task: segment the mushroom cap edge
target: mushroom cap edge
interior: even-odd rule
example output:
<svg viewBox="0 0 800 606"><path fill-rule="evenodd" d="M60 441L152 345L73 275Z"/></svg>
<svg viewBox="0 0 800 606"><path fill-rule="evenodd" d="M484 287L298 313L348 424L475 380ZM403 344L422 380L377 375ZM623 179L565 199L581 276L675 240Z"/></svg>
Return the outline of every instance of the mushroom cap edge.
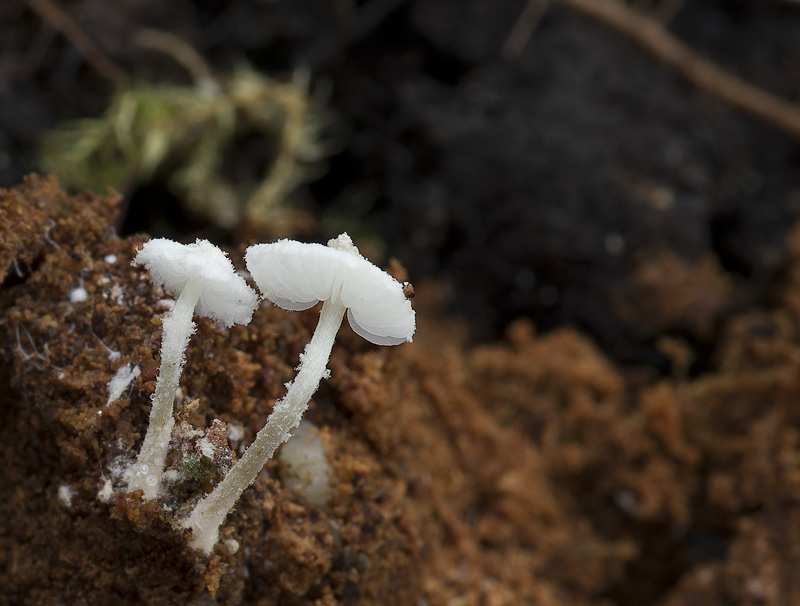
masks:
<svg viewBox="0 0 800 606"><path fill-rule="evenodd" d="M348 321L355 332L370 342L381 345L393 345L412 341L415 330L415 312L403 293L402 284L362 256L314 243L309 244L285 239L273 243L259 244L249 247L245 255L246 266L265 298L282 308L292 311L308 309L320 301L338 298L347 309Z"/></svg>
<svg viewBox="0 0 800 606"><path fill-rule="evenodd" d="M199 239L190 244L183 244L164 238L154 238L145 242L132 261L132 265L143 265L150 273L152 281L179 296L189 280L203 280L204 288L196 308L196 313L200 316L210 318L226 328L236 324L248 324L258 303L258 296L240 275L236 273L235 268L225 252L207 240Z"/></svg>

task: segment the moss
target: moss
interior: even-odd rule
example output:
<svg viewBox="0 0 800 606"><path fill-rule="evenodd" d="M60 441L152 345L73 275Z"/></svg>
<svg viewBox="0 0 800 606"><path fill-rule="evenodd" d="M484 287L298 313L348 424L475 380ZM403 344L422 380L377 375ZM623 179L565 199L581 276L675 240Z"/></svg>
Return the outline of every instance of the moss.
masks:
<svg viewBox="0 0 800 606"><path fill-rule="evenodd" d="M214 79L210 75L190 86L134 84L117 88L104 115L61 125L42 139L42 167L57 174L67 187L74 190L101 189L109 185L124 191L162 177L191 213L228 229L247 221L249 228L272 238L308 230L314 221L308 214L286 203L291 193L299 185L321 174L329 145L323 140L322 129L327 121L320 102L300 75L286 84L243 66L232 73ZM259 169L226 166L226 155L235 156L237 145L254 138L260 148L269 149Z"/></svg>
<svg viewBox="0 0 800 606"><path fill-rule="evenodd" d="M215 477L218 471L212 461L202 456L192 453L187 453L182 457L178 472L179 481L188 481L200 479L210 479Z"/></svg>

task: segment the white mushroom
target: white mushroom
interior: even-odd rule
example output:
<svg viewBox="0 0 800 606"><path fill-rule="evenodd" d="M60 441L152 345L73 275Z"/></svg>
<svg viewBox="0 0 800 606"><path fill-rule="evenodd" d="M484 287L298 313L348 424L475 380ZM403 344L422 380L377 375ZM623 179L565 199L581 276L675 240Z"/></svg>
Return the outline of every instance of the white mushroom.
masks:
<svg viewBox="0 0 800 606"><path fill-rule="evenodd" d="M184 354L190 337L196 327L192 319L194 313L207 317L226 327L248 323L258 303L257 295L236 272L226 254L208 241L199 239L193 244L184 245L167 239L153 239L145 243L132 262L133 265L144 265L149 271L154 282L179 295L170 313L163 319L160 369L152 402L148 429L137 460L129 471L128 491L143 490L145 499L155 499L158 495L172 428L174 424L173 405L185 359Z"/></svg>
<svg viewBox="0 0 800 606"><path fill-rule="evenodd" d="M250 247L245 255L247 267L266 299L287 310L305 310L323 300L319 322L312 338L301 357L296 378L289 386L286 396L276 404L267 422L245 453L226 476L195 508L182 526L192 529L192 546L208 554L218 540L218 529L245 488L249 486L280 444L287 440L292 429L297 426L321 380L327 373L326 367L335 338L347 309L349 322L357 334L376 344L393 345L412 340L415 329L415 314L399 282L362 257L347 234L342 234L325 246L284 240Z"/></svg>

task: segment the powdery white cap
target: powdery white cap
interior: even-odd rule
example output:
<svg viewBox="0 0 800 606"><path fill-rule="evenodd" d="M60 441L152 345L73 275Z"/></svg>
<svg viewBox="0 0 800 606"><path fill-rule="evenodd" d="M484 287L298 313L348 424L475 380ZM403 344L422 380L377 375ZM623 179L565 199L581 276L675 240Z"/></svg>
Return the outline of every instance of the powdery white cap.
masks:
<svg viewBox="0 0 800 606"><path fill-rule="evenodd" d="M347 309L348 321L355 332L370 342L380 345L395 345L405 342L411 342L415 331L415 313L399 282L357 253L346 233L330 243L335 247L284 240L273 243L255 245L248 248L245 257L247 267L265 298L285 309L295 311L308 309L320 301L339 299Z"/></svg>
<svg viewBox="0 0 800 606"><path fill-rule="evenodd" d="M203 291L197 304L196 313L201 316L209 317L221 325L229 327L235 324L248 324L258 303L258 297L241 276L237 274L226 253L208 241L199 239L194 243L185 245L168 239L156 238L146 242L133 260L132 265L145 265L155 283L178 295L190 281L203 282Z"/></svg>

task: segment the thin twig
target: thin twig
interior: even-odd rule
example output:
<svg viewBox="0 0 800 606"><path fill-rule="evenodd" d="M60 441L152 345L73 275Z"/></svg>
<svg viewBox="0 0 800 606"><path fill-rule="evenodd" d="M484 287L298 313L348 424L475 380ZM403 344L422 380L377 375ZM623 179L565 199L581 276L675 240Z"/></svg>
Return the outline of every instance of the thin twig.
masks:
<svg viewBox="0 0 800 606"><path fill-rule="evenodd" d="M47 23L65 37L97 72L106 78L116 83L127 81L127 73L115 63L86 35L74 21L51 0L26 0L29 7L33 10Z"/></svg>
<svg viewBox="0 0 800 606"><path fill-rule="evenodd" d="M702 57L669 33L655 20L640 14L618 0L558 0L563 4L603 22L631 38L651 52L661 61L674 68L686 78L700 88L724 101L800 138L800 106L760 89L725 71L710 61Z"/></svg>
<svg viewBox="0 0 800 606"><path fill-rule="evenodd" d="M528 0L522 12L512 28L502 48L502 54L505 59L512 60L519 58L529 40L545 13L549 4L549 0Z"/></svg>

